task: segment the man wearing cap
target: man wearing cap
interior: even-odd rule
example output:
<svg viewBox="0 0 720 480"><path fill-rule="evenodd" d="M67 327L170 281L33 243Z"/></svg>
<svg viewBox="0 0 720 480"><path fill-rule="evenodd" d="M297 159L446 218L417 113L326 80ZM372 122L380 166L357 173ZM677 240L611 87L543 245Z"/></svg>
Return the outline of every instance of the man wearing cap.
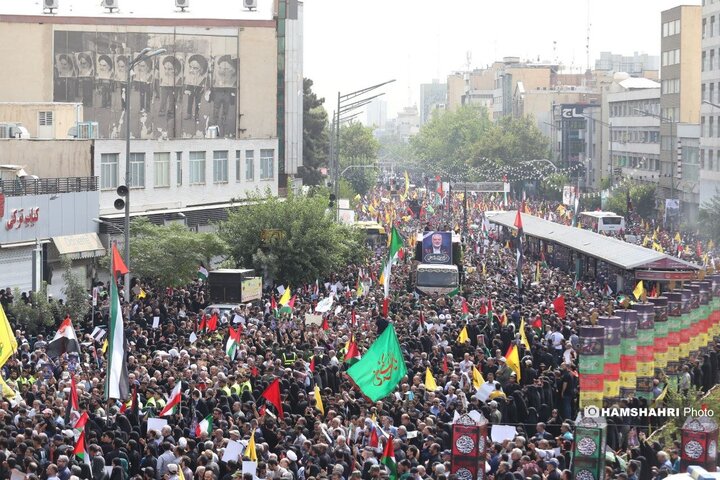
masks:
<svg viewBox="0 0 720 480"><path fill-rule="evenodd" d="M176 463L172 463L167 465L167 469L168 473L165 477L166 480L178 480L179 476L178 475L179 468L177 464Z"/></svg>
<svg viewBox="0 0 720 480"><path fill-rule="evenodd" d="M548 480L561 480L560 474L558 470L559 463L557 459L553 458L546 462L546 472L545 479Z"/></svg>

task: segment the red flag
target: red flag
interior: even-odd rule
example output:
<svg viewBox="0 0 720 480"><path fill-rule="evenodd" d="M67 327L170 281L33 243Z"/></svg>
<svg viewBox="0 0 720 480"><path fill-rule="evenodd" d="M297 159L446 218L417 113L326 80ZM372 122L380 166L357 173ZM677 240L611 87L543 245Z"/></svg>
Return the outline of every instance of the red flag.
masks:
<svg viewBox="0 0 720 480"><path fill-rule="evenodd" d="M354 307L353 308L351 311L351 328L355 329L357 322L356 311Z"/></svg>
<svg viewBox="0 0 720 480"><path fill-rule="evenodd" d="M207 323L208 331L213 332L217 330L217 325L218 319L217 314L213 313L208 322Z"/></svg>
<svg viewBox="0 0 720 480"><path fill-rule="evenodd" d="M275 379L267 388L262 394L263 399L264 398L273 405L274 405L278 413L278 416L282 419L284 418L284 414L282 406L279 379Z"/></svg>
<svg viewBox="0 0 720 480"><path fill-rule="evenodd" d="M443 362L442 367L443 373L447 374L449 370L447 357L446 354L443 358Z"/></svg>
<svg viewBox="0 0 720 480"><path fill-rule="evenodd" d="M71 375L71 401L72 409L78 411L79 411L79 405L78 396L76 388L76 383L74 375L75 374Z"/></svg>
<svg viewBox="0 0 720 480"><path fill-rule="evenodd" d="M537 315L534 320L532 324L532 327L538 329L542 329L542 320L540 315Z"/></svg>
<svg viewBox="0 0 720 480"><path fill-rule="evenodd" d="M265 405L262 405L259 410L258 413L261 417L265 415L266 407Z"/></svg>
<svg viewBox="0 0 720 480"><path fill-rule="evenodd" d="M84 429L84 428L86 424L89 419L89 415L86 411L82 413L82 414L78 420L73 428L81 430Z"/></svg>
<svg viewBox="0 0 720 480"><path fill-rule="evenodd" d="M122 258L119 252L115 243L113 243L112 250L112 260L115 278L117 280L118 275L126 275L129 271Z"/></svg>
<svg viewBox="0 0 720 480"><path fill-rule="evenodd" d="M311 361L309 367L310 372L314 373L315 371L315 361L314 354L311 358Z"/></svg>
<svg viewBox="0 0 720 480"><path fill-rule="evenodd" d="M251 370L251 374L253 377L257 377L259 372L256 366L252 366Z"/></svg>
<svg viewBox="0 0 720 480"><path fill-rule="evenodd" d="M203 313L198 327L198 331L203 331L206 327L206 317L205 313Z"/></svg>
<svg viewBox="0 0 720 480"><path fill-rule="evenodd" d="M290 309L293 309L295 304L296 296L296 294L292 296L287 305Z"/></svg>
<svg viewBox="0 0 720 480"><path fill-rule="evenodd" d="M462 313L464 314L468 314L469 312L469 307L467 301L468 300L463 299L462 302Z"/></svg>
<svg viewBox="0 0 720 480"><path fill-rule="evenodd" d="M369 442L369 446L373 448L377 448L379 445L379 439L375 425L373 424L372 428Z"/></svg>
<svg viewBox="0 0 720 480"><path fill-rule="evenodd" d="M384 298L383 302L382 311L383 316L387 316L389 312L389 298Z"/></svg>
<svg viewBox="0 0 720 480"><path fill-rule="evenodd" d="M277 303L275 297L273 296L275 295L271 296L271 309L273 312L277 310Z"/></svg>
<svg viewBox="0 0 720 480"><path fill-rule="evenodd" d="M327 330L330 328L326 317L324 317L323 320L322 326L322 330L326 331Z"/></svg>
<svg viewBox="0 0 720 480"><path fill-rule="evenodd" d="M553 301L553 305L556 312L560 318L564 319L566 315L566 311L565 302L564 296L560 295Z"/></svg>

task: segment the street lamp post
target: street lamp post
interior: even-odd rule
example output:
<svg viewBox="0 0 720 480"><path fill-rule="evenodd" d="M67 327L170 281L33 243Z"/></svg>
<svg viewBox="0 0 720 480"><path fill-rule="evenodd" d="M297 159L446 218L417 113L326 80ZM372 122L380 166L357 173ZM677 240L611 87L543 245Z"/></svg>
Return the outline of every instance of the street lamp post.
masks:
<svg viewBox="0 0 720 480"><path fill-rule="evenodd" d="M340 153L340 127L342 115L364 106L371 102L374 99L383 95L382 93L369 97L363 98L350 103L346 102L360 97L387 84L395 82L395 78L369 87L345 94L338 92L337 103L337 109L335 119L336 124L335 135L335 141L333 147L335 155L333 173L333 184L335 199L339 195L340 165L339 161ZM338 219L339 211L337 199L336 202L336 220Z"/></svg>
<svg viewBox="0 0 720 480"><path fill-rule="evenodd" d="M124 238L124 258L126 266L130 269L130 246L129 237L130 229L129 225L130 217L130 182L131 178L130 165L130 141L131 137L130 112L131 72L132 68L140 62L156 56L165 53L166 49L161 48L156 50L146 47L131 61L126 65L127 74L125 90L125 105L124 114L126 126L125 175L125 185L127 190L125 194ZM125 302L130 302L130 275L129 272L125 274L124 283Z"/></svg>

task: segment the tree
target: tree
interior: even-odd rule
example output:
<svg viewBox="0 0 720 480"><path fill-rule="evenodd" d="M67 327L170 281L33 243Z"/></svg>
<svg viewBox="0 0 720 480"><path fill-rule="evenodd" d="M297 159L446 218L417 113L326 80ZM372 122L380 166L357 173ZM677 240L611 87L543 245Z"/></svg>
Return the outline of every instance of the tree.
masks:
<svg viewBox="0 0 720 480"><path fill-rule="evenodd" d="M632 184L625 188L616 189L608 199L605 206L606 210L611 211L623 216L627 215L627 193L629 188L631 202L633 210L642 218L650 218L654 217L655 211L655 202L656 188L654 184Z"/></svg>
<svg viewBox="0 0 720 480"><path fill-rule="evenodd" d="M8 309L8 314L9 320L12 320L16 328L20 328L30 335L34 335L45 333L49 327L53 327L56 321L55 314L47 296L47 285L44 281L39 292L29 292L30 302L26 304L22 298L19 289L15 289L13 302Z"/></svg>
<svg viewBox="0 0 720 480"><path fill-rule="evenodd" d="M473 162L475 166L482 166L489 161L491 165L518 166L525 161L548 158L549 152L549 142L546 136L539 130L534 119L530 115L518 118L505 116L497 123L491 126L478 143Z"/></svg>
<svg viewBox="0 0 720 480"><path fill-rule="evenodd" d="M702 204L698 217L701 231L706 238L715 239L713 240L720 238L720 191L716 190L716 194L709 200Z"/></svg>
<svg viewBox="0 0 720 480"><path fill-rule="evenodd" d="M213 233L196 233L179 224L175 223L165 226L159 226L151 223L145 218L137 218L131 224L130 240L131 254L131 274L156 281L163 286L180 287L186 285L196 278L199 267L201 263L208 265L213 258L227 254L227 246L220 236Z"/></svg>
<svg viewBox="0 0 720 480"><path fill-rule="evenodd" d="M64 284L63 293L65 296L64 308L62 314L67 315L77 324L82 322L90 307L88 300L88 293L85 287L71 269L71 261L68 256L63 256L61 260L61 264L64 270L63 277Z"/></svg>
<svg viewBox="0 0 720 480"><path fill-rule="evenodd" d="M413 151L409 143L398 135L385 135L378 138L379 146L378 157L381 162L394 164L397 167L411 167L415 162Z"/></svg>
<svg viewBox="0 0 720 480"><path fill-rule="evenodd" d="M319 98L312 90L313 80L305 78L303 84L303 165L300 172L305 185L317 185L321 183L323 177L319 169L328 167L329 136L328 127L328 115L323 106L325 98Z"/></svg>
<svg viewBox="0 0 720 480"><path fill-rule="evenodd" d="M441 175L467 176L467 168L475 157L475 153L478 143L491 127L491 123L484 108L479 109L472 107L466 106L454 111L436 111L429 122L422 126L418 134L411 138L410 145L420 167L424 172Z"/></svg>
<svg viewBox="0 0 720 480"><path fill-rule="evenodd" d="M355 167L347 170L343 176L351 183L354 191L362 195L368 192L376 182L377 176L377 168L367 168L366 165L376 165L379 148L379 143L372 134L372 129L357 122L352 122L341 127L340 132L340 172L351 166Z"/></svg>
<svg viewBox="0 0 720 480"><path fill-rule="evenodd" d="M332 215L327 212L328 195L319 193L311 196L290 194L282 201L276 198L253 198L255 203L231 212L227 221L220 225L220 235L227 239L232 254L240 266L264 272L266 279L287 285L298 286L326 278L349 265L364 262L368 252L362 232L335 222ZM271 230L275 235L263 242L261 232Z"/></svg>

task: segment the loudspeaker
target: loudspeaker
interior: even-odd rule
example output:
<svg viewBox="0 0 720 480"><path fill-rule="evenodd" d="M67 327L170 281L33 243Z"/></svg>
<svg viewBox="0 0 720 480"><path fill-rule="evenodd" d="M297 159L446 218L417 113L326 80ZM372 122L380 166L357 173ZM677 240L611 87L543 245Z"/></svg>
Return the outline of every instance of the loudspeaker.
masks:
<svg viewBox="0 0 720 480"><path fill-rule="evenodd" d="M114 201L114 207L118 210L123 210L125 207L125 202L123 199L119 198Z"/></svg>
<svg viewBox="0 0 720 480"><path fill-rule="evenodd" d="M49 9L58 9L59 7L59 0L43 0L43 4L44 8Z"/></svg>
<svg viewBox="0 0 720 480"><path fill-rule="evenodd" d="M110 9L110 10L119 8L118 7L118 0L102 0L102 7Z"/></svg>
<svg viewBox="0 0 720 480"><path fill-rule="evenodd" d="M119 185L121 186L118 186L116 191L119 196L123 197L127 196L128 192L129 191L127 186L123 185Z"/></svg>
<svg viewBox="0 0 720 480"><path fill-rule="evenodd" d="M182 9L189 8L189 0L175 0L175 6Z"/></svg>
<svg viewBox="0 0 720 480"><path fill-rule="evenodd" d="M257 7L257 0L243 0L243 4L245 8L252 9L258 8Z"/></svg>

